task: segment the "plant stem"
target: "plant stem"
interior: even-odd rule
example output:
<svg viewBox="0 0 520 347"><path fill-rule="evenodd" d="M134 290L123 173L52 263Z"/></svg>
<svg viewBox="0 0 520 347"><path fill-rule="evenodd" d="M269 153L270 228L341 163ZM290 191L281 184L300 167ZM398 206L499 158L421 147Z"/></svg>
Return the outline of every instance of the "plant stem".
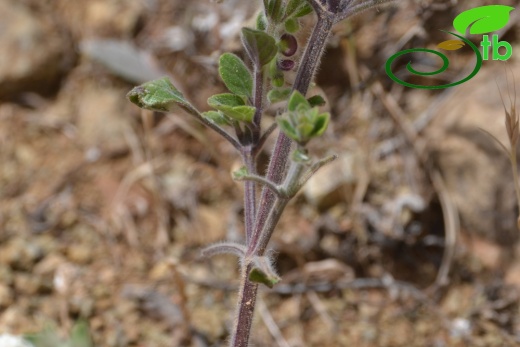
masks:
<svg viewBox="0 0 520 347"><path fill-rule="evenodd" d="M250 281L249 282L248 275L252 268L252 263L248 264L243 263L242 266L241 281L238 299L238 307L234 323L233 334L230 342L230 346L235 347L247 347L254 315L254 311L257 295L258 284Z"/></svg>
<svg viewBox="0 0 520 347"><path fill-rule="evenodd" d="M248 244L254 229L256 214L256 183L253 181L244 181L244 208L245 230L246 245ZM254 175L256 174L256 168L254 154L251 146L243 147L242 153L243 161L246 166L248 173Z"/></svg>
<svg viewBox="0 0 520 347"><path fill-rule="evenodd" d="M323 15L319 16L311 35L305 51L302 56L300 65L298 69L293 89L305 95L307 92L313 77L318 67L329 35L334 21L332 16ZM271 158L266 176L266 179L276 184L281 182L286 170L286 165L289 158L291 146L291 140L282 132L280 132L277 139ZM262 191L257 217L253 234L250 240L250 244L254 245L258 242L264 226L275 201L275 194L265 186Z"/></svg>
<svg viewBox="0 0 520 347"><path fill-rule="evenodd" d="M263 187L255 222L251 230L248 217L252 215L247 209L252 209L246 197L246 234L252 232L247 240L248 253L242 265L241 282L238 300L238 309L235 320L232 338L230 342L230 347L247 347L254 314L258 284L249 281L248 277L252 265L246 261L249 255L263 256L271 236L289 199L278 198L268 187ZM305 51L302 56L293 89L305 95L321 60L327 40L334 23L334 18L323 12L318 18L309 40ZM281 131L274 148L266 175L266 179L276 184L281 182L286 171L286 165L289 159L291 144L291 140ZM248 194L248 186L246 181L246 194ZM244 160L250 157L244 156Z"/></svg>

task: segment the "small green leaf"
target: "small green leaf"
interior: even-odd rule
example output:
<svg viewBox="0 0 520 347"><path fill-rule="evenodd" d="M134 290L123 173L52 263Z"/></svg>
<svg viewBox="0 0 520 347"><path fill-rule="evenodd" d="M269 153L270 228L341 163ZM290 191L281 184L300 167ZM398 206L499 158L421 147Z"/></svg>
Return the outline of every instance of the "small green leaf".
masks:
<svg viewBox="0 0 520 347"><path fill-rule="evenodd" d="M312 7L307 3L304 3L306 4L301 7L300 7L298 11L294 14L294 17L299 18L307 15L308 14L312 13L313 11Z"/></svg>
<svg viewBox="0 0 520 347"><path fill-rule="evenodd" d="M307 99L311 107L320 106L322 106L326 104L326 102L322 96L318 95L315 95Z"/></svg>
<svg viewBox="0 0 520 347"><path fill-rule="evenodd" d="M270 62L276 56L277 50L276 40L273 37L262 31L246 28L242 28L242 42L249 57L255 66L259 68Z"/></svg>
<svg viewBox="0 0 520 347"><path fill-rule="evenodd" d="M246 167L244 166L241 167L241 168L233 172L232 175L233 179L238 181L242 180L248 175L248 171Z"/></svg>
<svg viewBox="0 0 520 347"><path fill-rule="evenodd" d="M299 142L301 139L298 133L289 120L283 117L279 117L277 118L276 118L278 125L285 135L291 139L297 142Z"/></svg>
<svg viewBox="0 0 520 347"><path fill-rule="evenodd" d="M232 93L243 96L250 97L252 96L253 80L250 72L242 60L237 56L231 53L224 53L219 60L219 73L226 86Z"/></svg>
<svg viewBox="0 0 520 347"><path fill-rule="evenodd" d="M270 259L264 256L262 257L255 256L252 262L254 266L249 274L249 280L253 282L258 283L264 284L270 288L280 281L280 277L276 273L272 265Z"/></svg>
<svg viewBox="0 0 520 347"><path fill-rule="evenodd" d="M282 0L270 0L267 7L267 16L275 23L279 23L281 19L283 10L282 6L283 2Z"/></svg>
<svg viewBox="0 0 520 347"><path fill-rule="evenodd" d="M306 6L306 1L304 0L289 0L285 8L284 17L285 18L290 18L297 13L297 11L301 9L305 4Z"/></svg>
<svg viewBox="0 0 520 347"><path fill-rule="evenodd" d="M312 131L309 135L309 137L315 137L320 136L324 133L328 126L330 119L330 114L328 113L323 113L319 115L318 115L314 123L314 127Z"/></svg>
<svg viewBox="0 0 520 347"><path fill-rule="evenodd" d="M288 105L287 107L289 111L296 111L296 110L299 105L303 105L307 107L305 108L310 108L310 104L309 103L306 99L300 92L296 91L294 91L289 100Z"/></svg>
<svg viewBox="0 0 520 347"><path fill-rule="evenodd" d="M208 112L203 112L201 115L205 118L209 120L211 122L218 125L232 125L232 124L229 118L224 115L221 111L206 111Z"/></svg>
<svg viewBox="0 0 520 347"><path fill-rule="evenodd" d="M238 121L247 122L249 123L253 121L254 113L255 115L256 108L252 106L237 106L229 109L225 109L221 111L229 117L230 117Z"/></svg>
<svg viewBox="0 0 520 347"><path fill-rule="evenodd" d="M510 13L514 8L509 6L499 5L490 5L486 6L480 6L460 13L453 21L453 25L456 30L464 36L469 26L470 28L470 34L484 34L499 30L505 26L508 22L510 17Z"/></svg>
<svg viewBox="0 0 520 347"><path fill-rule="evenodd" d="M306 152L300 149L296 149L292 154L291 158L294 162L301 163L301 164L308 163L310 160L310 158Z"/></svg>
<svg viewBox="0 0 520 347"><path fill-rule="evenodd" d="M244 99L237 95L226 93L222 93L224 94L217 94L210 97L209 97L207 102L209 106L216 108L214 109L220 109L218 108L224 106L228 107L241 106L245 105Z"/></svg>
<svg viewBox="0 0 520 347"><path fill-rule="evenodd" d="M300 28L299 21L295 18L291 18L287 20L286 20L284 24L285 30L289 33L296 33Z"/></svg>
<svg viewBox="0 0 520 347"><path fill-rule="evenodd" d="M255 269L252 269L249 275L249 280L252 282L263 284L272 289L274 285L279 282L279 278L270 277L258 268L253 268Z"/></svg>
<svg viewBox="0 0 520 347"><path fill-rule="evenodd" d="M270 103L276 103L282 101L284 101L288 99L291 93L291 89L289 88L284 88L282 89L272 89L272 90L268 92L267 97Z"/></svg>
<svg viewBox="0 0 520 347"><path fill-rule="evenodd" d="M271 80L274 87L280 88L284 86L285 81L283 73L280 72L280 73L274 76Z"/></svg>
<svg viewBox="0 0 520 347"><path fill-rule="evenodd" d="M256 29L258 30L265 31L267 28L267 19L264 12L260 12L257 17L256 22Z"/></svg>
<svg viewBox="0 0 520 347"><path fill-rule="evenodd" d="M253 119L256 108L252 106L246 106L243 99L237 95L225 93L226 94L219 94L211 96L208 100L208 105L224 113L225 115L238 121L251 122Z"/></svg>
<svg viewBox="0 0 520 347"><path fill-rule="evenodd" d="M145 83L140 86L134 88L127 94L127 98L133 103L142 108L158 111L166 112L171 111L177 106L180 107L193 113L194 108L172 84L168 78L166 77L155 80Z"/></svg>

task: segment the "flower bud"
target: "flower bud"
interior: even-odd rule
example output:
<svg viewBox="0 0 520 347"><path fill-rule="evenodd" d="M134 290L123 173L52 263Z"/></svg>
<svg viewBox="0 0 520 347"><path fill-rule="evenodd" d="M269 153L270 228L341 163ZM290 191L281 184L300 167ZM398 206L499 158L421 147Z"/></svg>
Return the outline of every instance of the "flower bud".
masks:
<svg viewBox="0 0 520 347"><path fill-rule="evenodd" d="M298 44L296 38L292 35L286 33L282 35L280 39L280 43L281 53L285 56L289 57L294 55L295 54L298 47Z"/></svg>
<svg viewBox="0 0 520 347"><path fill-rule="evenodd" d="M278 68L283 71L289 71L293 69L295 65L295 62L292 60L286 59L288 60L281 60L277 62Z"/></svg>

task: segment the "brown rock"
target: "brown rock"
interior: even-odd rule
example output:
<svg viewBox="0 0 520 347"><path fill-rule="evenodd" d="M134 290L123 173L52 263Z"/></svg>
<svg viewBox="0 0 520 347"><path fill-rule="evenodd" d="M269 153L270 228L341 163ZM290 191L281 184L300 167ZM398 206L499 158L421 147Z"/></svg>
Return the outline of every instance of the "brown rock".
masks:
<svg viewBox="0 0 520 347"><path fill-rule="evenodd" d="M12 304L13 299L13 295L12 291L10 287L4 284L0 284L0 307L7 307Z"/></svg>
<svg viewBox="0 0 520 347"><path fill-rule="evenodd" d="M56 85L62 72L66 69L66 65L73 53L63 35L57 35L58 30L55 24L50 20L50 16L36 15L19 1L1 1L0 6L0 46L2 50L0 57L0 98L10 98L23 91L33 91L46 92L51 87Z"/></svg>

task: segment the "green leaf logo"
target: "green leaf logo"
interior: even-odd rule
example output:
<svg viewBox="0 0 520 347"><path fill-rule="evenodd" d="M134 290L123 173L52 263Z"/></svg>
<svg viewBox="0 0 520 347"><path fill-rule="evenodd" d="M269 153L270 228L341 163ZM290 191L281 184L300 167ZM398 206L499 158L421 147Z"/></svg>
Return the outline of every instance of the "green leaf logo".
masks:
<svg viewBox="0 0 520 347"><path fill-rule="evenodd" d="M456 17L453 22L453 25L456 30L463 35L465 35L468 28L470 28L469 34L483 34L499 30L505 26L508 22L510 17L510 13L514 8L509 6L501 5L488 5L474 8L463 12Z"/></svg>

